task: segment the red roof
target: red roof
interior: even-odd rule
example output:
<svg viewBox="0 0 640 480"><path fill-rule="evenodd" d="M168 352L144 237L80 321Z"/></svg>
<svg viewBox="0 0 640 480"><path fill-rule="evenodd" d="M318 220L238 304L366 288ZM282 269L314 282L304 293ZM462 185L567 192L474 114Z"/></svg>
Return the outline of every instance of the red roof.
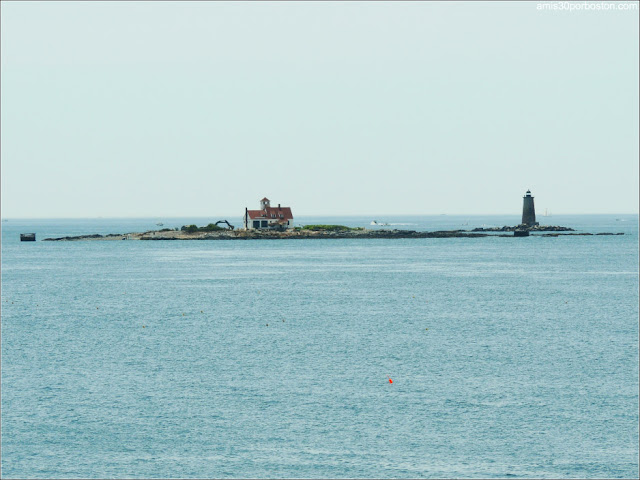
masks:
<svg viewBox="0 0 640 480"><path fill-rule="evenodd" d="M248 215L250 219L259 219L257 218L266 219L292 220L293 216L290 207L267 207L263 210L247 210Z"/></svg>
<svg viewBox="0 0 640 480"><path fill-rule="evenodd" d="M261 201L270 201L268 198L264 197Z"/></svg>

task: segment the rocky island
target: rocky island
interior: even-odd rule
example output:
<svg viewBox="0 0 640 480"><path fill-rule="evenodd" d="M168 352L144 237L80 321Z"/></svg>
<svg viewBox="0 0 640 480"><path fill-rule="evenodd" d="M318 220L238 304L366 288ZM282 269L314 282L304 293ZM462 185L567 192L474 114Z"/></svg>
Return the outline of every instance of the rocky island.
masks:
<svg viewBox="0 0 640 480"><path fill-rule="evenodd" d="M562 235L594 235L590 233L577 233L572 228L560 226L545 226L536 221L534 199L529 189L523 198L523 211L521 224L514 226L475 228L471 230L425 231L390 229L367 229L363 227L350 227L342 225L309 225L293 227L293 215L290 207L283 206L271 207L270 200L265 197L260 200L260 208L256 210L245 209L243 220L243 228L237 230L225 219L200 227L193 225L186 225L179 229L165 229L120 234L67 236L55 238L45 238L44 241L116 240L254 240L263 239L268 240L293 239L358 238L362 239L443 238L518 237L537 236L556 237ZM598 233L595 235L615 235L612 233ZM226 228L219 226L226 223Z"/></svg>
<svg viewBox="0 0 640 480"><path fill-rule="evenodd" d="M47 238L43 241L117 240L255 240L262 239L275 240L288 239L363 238L367 239L382 238L390 239L411 238L457 238L508 237L512 238L520 226L514 227L479 228L471 230L425 231L389 229L367 229L360 227L350 227L339 225L309 225L281 231L275 230L239 230L220 228L213 224L202 227L198 227L194 225L184 226L179 230L167 229L151 231L101 235L97 234L54 238ZM594 235L590 233L558 233L562 232L574 232L572 228L556 226L538 226L529 230L535 232L553 232L539 234L539 236L582 235ZM610 233L605 235L615 235Z"/></svg>

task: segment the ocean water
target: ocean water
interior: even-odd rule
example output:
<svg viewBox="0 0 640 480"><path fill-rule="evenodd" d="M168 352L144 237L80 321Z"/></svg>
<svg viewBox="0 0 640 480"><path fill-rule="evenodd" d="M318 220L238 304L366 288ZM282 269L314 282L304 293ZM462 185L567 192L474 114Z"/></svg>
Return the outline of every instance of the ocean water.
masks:
<svg viewBox="0 0 640 480"><path fill-rule="evenodd" d="M548 222L591 232L625 232L623 236L494 238L143 242L139 241L41 242L47 236L126 232L154 229L159 219L13 220L2 223L2 452L2 478L355 478L494 478L638 478L638 215L542 217ZM435 217L378 218L404 229L431 230L516 224L518 217ZM367 226L372 218L307 218L295 222ZM210 219L164 219L165 227L209 223ZM19 243L22 232L37 232L36 243Z"/></svg>

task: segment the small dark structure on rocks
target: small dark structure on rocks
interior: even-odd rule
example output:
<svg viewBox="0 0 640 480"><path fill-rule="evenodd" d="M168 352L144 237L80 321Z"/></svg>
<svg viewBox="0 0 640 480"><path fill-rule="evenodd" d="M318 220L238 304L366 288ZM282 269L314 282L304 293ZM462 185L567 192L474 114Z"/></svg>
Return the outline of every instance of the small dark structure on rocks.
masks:
<svg viewBox="0 0 640 480"><path fill-rule="evenodd" d="M20 234L20 241L36 241L36 234L34 233L22 233L24 234Z"/></svg>

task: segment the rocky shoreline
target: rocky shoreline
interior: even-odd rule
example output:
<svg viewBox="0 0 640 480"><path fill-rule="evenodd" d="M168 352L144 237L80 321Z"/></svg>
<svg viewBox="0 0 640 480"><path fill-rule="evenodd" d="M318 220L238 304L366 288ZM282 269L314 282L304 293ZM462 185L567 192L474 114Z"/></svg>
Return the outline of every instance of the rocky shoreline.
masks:
<svg viewBox="0 0 640 480"><path fill-rule="evenodd" d="M309 230L291 231L231 230L227 230L212 232L196 232L190 233L185 231L171 230L139 232L120 234L67 236L55 238L46 238L42 241L130 240L249 240L268 239L272 240L285 239L323 239L327 238L336 239L350 238L381 239L422 238L462 238L501 237L513 238L513 234L499 233L497 232L515 232L517 227L496 227L492 228L465 230L437 231L430 232L407 230L379 230L357 229L345 231L313 231ZM542 233L534 236L556 237L562 235L623 235L623 233L557 233L561 232L576 232L572 229L567 227L550 226L544 227L537 226L530 229L530 232L554 232L552 233Z"/></svg>
<svg viewBox="0 0 640 480"><path fill-rule="evenodd" d="M450 238L483 237L491 236L486 233L471 233L464 231L451 231L419 232L411 230L364 230L340 232L310 231L299 232L291 231L278 232L274 231L251 231L198 232L190 233L182 231L171 231L167 232L151 231L140 233L130 233L122 234L69 236L56 238L46 238L42 241L70 241L93 240L231 240L280 239L313 239L336 238ZM492 236L512 236L510 235L491 235Z"/></svg>
<svg viewBox="0 0 640 480"><path fill-rule="evenodd" d="M561 231L576 231L573 229L568 227L558 226L544 226L540 225L528 226L519 225L517 226L489 227L490 228L474 228L471 232L513 232L520 229L525 229L531 232L545 232L552 231L556 232Z"/></svg>

